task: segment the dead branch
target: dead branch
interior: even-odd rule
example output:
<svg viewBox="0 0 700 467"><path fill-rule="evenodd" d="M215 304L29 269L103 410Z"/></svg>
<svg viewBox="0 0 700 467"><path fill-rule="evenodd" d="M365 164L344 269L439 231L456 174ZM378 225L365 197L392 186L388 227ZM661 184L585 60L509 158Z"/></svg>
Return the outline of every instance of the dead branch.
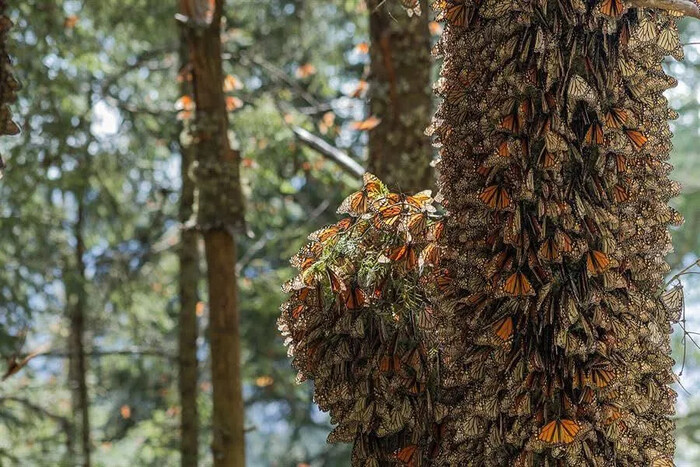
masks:
<svg viewBox="0 0 700 467"><path fill-rule="evenodd" d="M347 173L361 180L365 170L362 166L343 151L331 145L321 138L300 127L291 127L296 137L303 143L323 156L333 161Z"/></svg>
<svg viewBox="0 0 700 467"><path fill-rule="evenodd" d="M630 4L636 7L647 8L652 8L679 12L686 16L688 16L700 19L700 7L695 2L688 0L628 0Z"/></svg>

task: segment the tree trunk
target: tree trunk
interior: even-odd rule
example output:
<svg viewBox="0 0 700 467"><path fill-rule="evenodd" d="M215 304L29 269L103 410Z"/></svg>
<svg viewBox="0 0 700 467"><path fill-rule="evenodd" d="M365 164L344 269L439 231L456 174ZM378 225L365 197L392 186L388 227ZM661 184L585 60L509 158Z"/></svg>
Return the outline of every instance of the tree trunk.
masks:
<svg viewBox="0 0 700 467"><path fill-rule="evenodd" d="M89 467L91 463L91 452L89 406L89 400L87 384L87 371L85 347L84 343L86 296L84 287L85 281L85 267L83 258L85 251L83 238L84 212L82 194L76 193L78 200L78 210L74 233L76 243L73 269L66 272L66 286L70 323L70 329L68 346L70 350L69 369L69 378L72 397L72 403L74 418L73 435L79 437L79 450L81 458L78 464L84 467Z"/></svg>
<svg viewBox="0 0 700 467"><path fill-rule="evenodd" d="M435 118L435 133L441 146L440 185L449 210L448 245L454 256L450 269L459 291L453 302L442 307L443 364L442 377L449 385L443 398L450 403L439 464L487 466L672 465L675 398L669 336L671 322L680 318L680 298L662 294L664 274L669 270L664 258L671 248L667 225L681 221L680 215L667 206L670 198L679 194L679 186L668 179L671 132L667 121L672 114L662 93L674 83L661 69L664 55L682 56L675 18L666 12L628 9L624 1L588 1L524 2L504 0L480 2L438 2L448 23L438 49L445 56L439 92L444 99Z"/></svg>
<svg viewBox="0 0 700 467"><path fill-rule="evenodd" d="M369 170L385 182L391 188L411 192L427 188L433 184L431 167L432 151L429 138L424 133L430 123L432 106L430 38L427 0L421 0L423 15L408 17L398 1L370 0L368 4L370 32L370 113L382 121L369 132Z"/></svg>
<svg viewBox="0 0 700 467"><path fill-rule="evenodd" d="M215 467L243 467L245 462L244 435L244 414L240 362L239 323L235 264L236 250L233 233L243 226L243 205L239 175L239 153L231 148L228 138L228 119L225 103L221 54L221 18L224 1L181 0L181 13L189 19L188 38L195 104L195 143L196 165L193 171L197 185L197 223L203 233L208 271L213 397L213 439L212 448Z"/></svg>
<svg viewBox="0 0 700 467"><path fill-rule="evenodd" d="M193 215L195 196L194 182L189 176L189 171L194 159L192 148L188 145L180 143L181 163L181 177L182 183L179 216L182 227L179 254L179 283L180 311L178 327L179 369L179 387L181 406L181 436L180 447L182 467L195 467L198 463L198 447L199 425L197 406L198 368L197 353L198 324L196 311L198 299L197 291L200 274L199 267L198 236L196 231L186 225ZM182 34L181 61L184 68L188 61L186 37ZM183 80L181 95L186 95L191 92L188 80ZM182 126L181 131L189 131Z"/></svg>

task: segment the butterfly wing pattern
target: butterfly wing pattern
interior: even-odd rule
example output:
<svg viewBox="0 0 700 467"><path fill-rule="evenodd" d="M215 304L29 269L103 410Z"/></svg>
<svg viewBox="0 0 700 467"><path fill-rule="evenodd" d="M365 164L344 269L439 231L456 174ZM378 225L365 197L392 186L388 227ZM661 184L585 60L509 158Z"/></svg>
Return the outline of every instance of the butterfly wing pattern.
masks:
<svg viewBox="0 0 700 467"><path fill-rule="evenodd" d="M416 465L440 444L434 425L439 421L438 410L430 403L435 385L431 352L433 339L428 331L434 328L432 312L426 292L438 269L441 248L438 244L442 219L436 211L429 191L410 196L389 193L376 177L366 173L363 188L346 199L338 211L350 216L309 236L311 242L292 259L300 274L283 287L291 297L282 307L279 328L286 341L300 380L314 380L314 398L321 409L329 412L336 426L329 438L330 442L354 442L353 461L354 465L385 465L388 461Z"/></svg>
<svg viewBox="0 0 700 467"><path fill-rule="evenodd" d="M661 70L661 59L670 54L680 58L676 17L669 12L638 8L622 0L438 0L433 4L446 27L436 50L445 60L436 90L443 99L430 130L441 153L436 172L449 217L443 242L453 259L443 263L453 278L454 293L434 304L440 346L441 401L449 407L437 465L497 466L543 466L618 465L650 465L673 458L673 390L669 339L670 323L679 318L678 288L659 295L668 267L663 258L671 250L667 226L681 220L667 205L679 188L667 178L670 145L669 110L663 91L676 83Z"/></svg>
<svg viewBox="0 0 700 467"><path fill-rule="evenodd" d="M8 33L13 25L11 21L5 13L6 5L6 0L0 0L0 135L15 135L19 133L19 128L13 120L9 105L16 101L17 97L16 94L20 86L13 73L12 62L8 54L6 46ZM0 179L2 177L5 164L0 154Z"/></svg>

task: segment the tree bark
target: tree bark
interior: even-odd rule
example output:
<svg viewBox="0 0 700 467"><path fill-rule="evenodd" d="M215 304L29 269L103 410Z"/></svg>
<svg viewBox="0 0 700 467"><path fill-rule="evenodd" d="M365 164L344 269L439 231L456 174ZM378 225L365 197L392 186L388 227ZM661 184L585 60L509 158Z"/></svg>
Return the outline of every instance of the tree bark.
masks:
<svg viewBox="0 0 700 467"><path fill-rule="evenodd" d="M78 199L78 211L74 231L76 245L74 255L75 269L71 271L66 271L66 286L68 299L70 330L68 346L70 351L69 370L69 378L72 397L72 404L74 417L73 432L74 436L79 436L79 450L81 458L79 465L86 467L91 466L91 453L89 403L89 398L87 384L87 368L84 343L86 295L84 287L85 281L85 267L83 259L85 249L82 230L84 223L84 208L80 192L75 194Z"/></svg>
<svg viewBox="0 0 700 467"><path fill-rule="evenodd" d="M370 112L382 122L369 132L369 169L392 188L404 191L417 191L433 185L431 166L432 152L429 138L424 133L430 123L432 110L430 37L427 0L421 0L423 15L408 17L398 1L369 0L368 5L370 13Z"/></svg>
<svg viewBox="0 0 700 467"><path fill-rule="evenodd" d="M198 463L198 446L199 424L197 408L197 395L198 373L197 350L198 325L196 310L198 300L197 288L200 275L197 233L192 228L182 227L179 254L179 286L180 310L178 328L178 340L179 388L181 407L181 422L180 447L182 467L196 467ZM195 190L194 181L189 177L188 172L195 156L190 146L180 143L181 163L181 178L182 182L179 215L180 224L185 226L192 216L195 198ZM186 37L182 34L181 61L184 68L188 61ZM190 86L184 79L181 89L182 95L189 94ZM182 125L180 131L187 131Z"/></svg>
<svg viewBox="0 0 700 467"><path fill-rule="evenodd" d="M208 272L213 398L213 437L212 448L215 467L243 467L245 463L244 434L244 408L242 395L236 273L236 249L233 233L243 222L242 194L240 189L238 152L232 149L228 137L228 118L225 105L221 52L221 18L224 1L181 0L181 14L188 19L188 39L195 105L195 152L197 165L194 171L198 190L197 211L198 226L203 232Z"/></svg>

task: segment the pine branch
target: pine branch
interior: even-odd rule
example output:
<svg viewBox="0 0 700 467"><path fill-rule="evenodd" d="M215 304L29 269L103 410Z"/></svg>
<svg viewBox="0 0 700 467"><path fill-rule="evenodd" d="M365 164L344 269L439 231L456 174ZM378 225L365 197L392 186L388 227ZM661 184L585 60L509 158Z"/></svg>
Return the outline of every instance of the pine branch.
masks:
<svg viewBox="0 0 700 467"><path fill-rule="evenodd" d="M300 127L290 127L295 135L300 141L326 158L332 160L346 172L355 177L361 179L366 170L357 162L344 152L317 136Z"/></svg>
<svg viewBox="0 0 700 467"><path fill-rule="evenodd" d="M682 13L686 16L692 17L700 19L700 7L692 1L688 0L629 0L629 3L637 7L646 8L652 8L664 10L676 11Z"/></svg>

